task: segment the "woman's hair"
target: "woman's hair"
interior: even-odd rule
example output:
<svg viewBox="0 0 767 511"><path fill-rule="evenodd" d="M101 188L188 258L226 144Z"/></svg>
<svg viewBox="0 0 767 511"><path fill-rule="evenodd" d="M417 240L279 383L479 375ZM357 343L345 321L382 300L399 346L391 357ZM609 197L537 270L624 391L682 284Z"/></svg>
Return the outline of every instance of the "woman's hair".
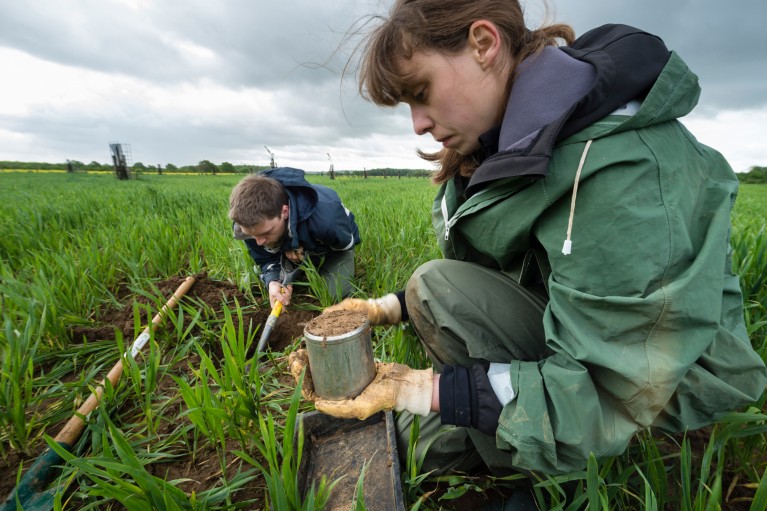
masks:
<svg viewBox="0 0 767 511"><path fill-rule="evenodd" d="M398 69L398 60L410 58L416 50L434 50L449 54L458 54L467 44L470 26L476 21L482 19L490 21L498 27L508 58L510 73L508 91L514 76L514 70L520 62L549 45L557 45L559 38L569 45L575 38L573 28L564 24L553 24L531 31L525 26L522 8L517 0L396 0L390 12L371 33L361 48L358 88L362 96L380 106L394 106L403 101L403 90L407 80ZM445 182L457 174L465 176L470 176L482 160L479 154L462 155L451 149L446 148L434 153L418 152L420 158L437 163L438 171L432 178L437 183ZM499 112L498 123L502 118L504 112Z"/></svg>

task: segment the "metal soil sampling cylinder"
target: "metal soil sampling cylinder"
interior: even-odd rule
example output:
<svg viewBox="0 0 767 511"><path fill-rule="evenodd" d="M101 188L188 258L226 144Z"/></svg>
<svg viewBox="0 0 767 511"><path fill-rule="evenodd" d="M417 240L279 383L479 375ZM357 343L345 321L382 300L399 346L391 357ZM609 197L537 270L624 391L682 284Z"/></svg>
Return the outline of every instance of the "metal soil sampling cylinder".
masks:
<svg viewBox="0 0 767 511"><path fill-rule="evenodd" d="M376 373L376 368L373 356L370 324L366 315L358 312L341 310L328 312L314 318L305 326L304 335L309 362L309 366L315 393L320 397L331 400L351 399L359 395L374 378Z"/></svg>

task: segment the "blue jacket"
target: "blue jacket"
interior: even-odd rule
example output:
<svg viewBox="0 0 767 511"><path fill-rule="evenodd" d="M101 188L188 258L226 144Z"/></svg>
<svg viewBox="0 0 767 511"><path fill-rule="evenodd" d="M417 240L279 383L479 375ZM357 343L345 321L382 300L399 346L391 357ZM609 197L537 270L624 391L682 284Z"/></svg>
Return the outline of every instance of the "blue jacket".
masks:
<svg viewBox="0 0 767 511"><path fill-rule="evenodd" d="M252 258L261 270L261 279L267 286L271 281L280 279L281 265L281 256L285 251L302 247L315 264L319 262L319 257L329 252L350 250L361 241L353 213L345 207L337 193L328 187L310 183L305 179L303 170L287 167L280 167L261 172L262 175L275 179L285 187L289 198L289 230L278 253L272 253L259 246L253 238L243 239Z"/></svg>

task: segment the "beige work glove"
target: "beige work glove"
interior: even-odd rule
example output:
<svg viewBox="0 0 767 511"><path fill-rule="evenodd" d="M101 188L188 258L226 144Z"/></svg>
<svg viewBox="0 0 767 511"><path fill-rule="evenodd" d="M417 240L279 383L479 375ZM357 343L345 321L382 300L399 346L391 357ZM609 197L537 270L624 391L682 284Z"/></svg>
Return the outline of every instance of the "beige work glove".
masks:
<svg viewBox="0 0 767 511"><path fill-rule="evenodd" d="M393 363L377 363L376 365L376 375L372 382L355 399L337 400L329 400L321 398L314 393L310 372L306 371L303 382L302 393L306 399L313 401L317 410L335 417L365 419L382 410L408 411L415 414L424 416L430 414L433 388L433 369L415 370L405 365ZM289 355L289 365L291 373L297 382L309 365L306 350L301 349Z"/></svg>
<svg viewBox="0 0 767 511"><path fill-rule="evenodd" d="M395 325L401 323L402 317L401 306L399 300L395 294L389 293L380 298L371 298L366 300L354 298L348 298L335 305L326 308L323 312L329 312L342 310L346 310L360 312L367 315L371 325Z"/></svg>

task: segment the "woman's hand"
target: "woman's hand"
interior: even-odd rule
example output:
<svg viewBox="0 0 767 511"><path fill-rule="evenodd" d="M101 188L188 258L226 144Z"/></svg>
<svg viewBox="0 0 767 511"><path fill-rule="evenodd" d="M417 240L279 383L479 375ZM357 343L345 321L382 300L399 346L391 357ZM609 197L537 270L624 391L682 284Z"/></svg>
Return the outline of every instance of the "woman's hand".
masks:
<svg viewBox="0 0 767 511"><path fill-rule="evenodd" d="M323 399L314 393L310 372L306 370L309 366L308 356L305 350L301 349L290 354L289 359L290 372L298 383L302 373L304 376L302 394L306 399L313 401L317 410L337 418L355 418L363 420L380 411L385 410L407 411L411 413L425 416L433 410L433 391L435 378L432 369L416 370L402 364L376 362L376 377L355 399L333 400Z"/></svg>
<svg viewBox="0 0 767 511"><path fill-rule="evenodd" d="M402 315L401 306L399 300L395 294L390 293L380 298L371 298L366 300L354 298L348 298L335 305L326 308L323 312L329 312L341 310L356 311L367 315L371 325L395 325L401 322Z"/></svg>

